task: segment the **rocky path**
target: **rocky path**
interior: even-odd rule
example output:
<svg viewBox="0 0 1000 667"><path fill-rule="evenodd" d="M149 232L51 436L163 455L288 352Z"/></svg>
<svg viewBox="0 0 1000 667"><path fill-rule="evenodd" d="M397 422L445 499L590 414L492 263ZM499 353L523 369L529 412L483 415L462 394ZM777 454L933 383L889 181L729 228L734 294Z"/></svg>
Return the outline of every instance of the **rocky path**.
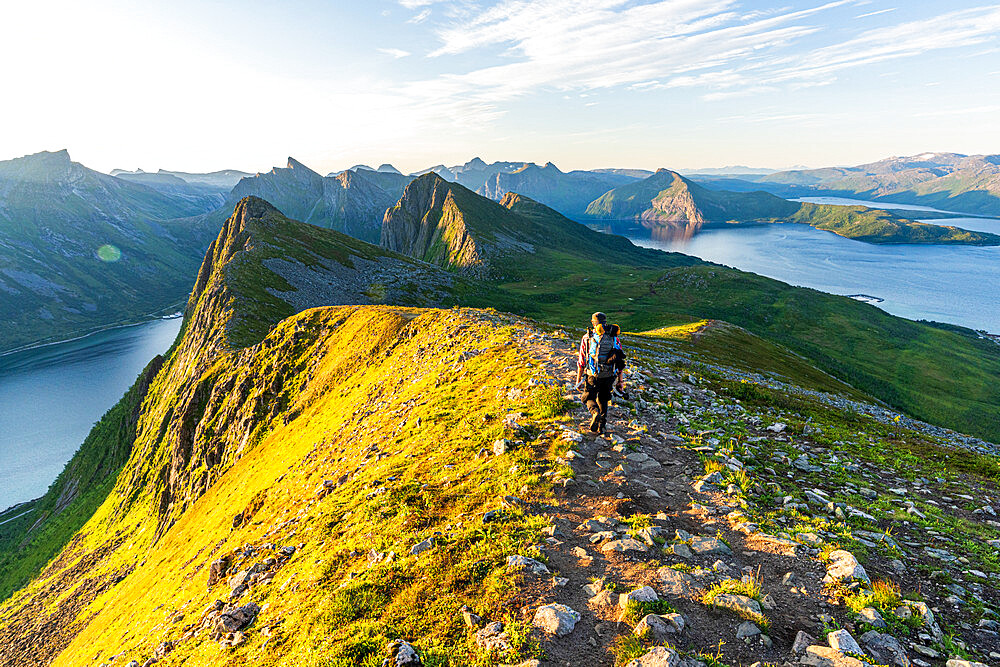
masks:
<svg viewBox="0 0 1000 667"><path fill-rule="evenodd" d="M779 480L786 483L795 476L757 465L764 445L753 451L727 442L724 428L690 434L691 415L713 410L747 427L742 441L784 444L786 425L758 418L732 402L727 406L694 378L680 371L647 363L633 369L630 385L634 400L613 407L607 435L594 435L588 432L589 415L577 400L569 422L542 435L559 442L560 462L572 469L572 476L555 474L556 500L540 510L551 520L538 560L520 558L508 567L522 571L519 598L522 616L542 632L545 665L584 665L769 664L894 664L901 667L943 664L950 656L940 649L946 637L928 604L891 594L868 605L876 574L903 587L896 592L921 590L921 573L909 572L898 559L869 559L871 575L824 530L769 534L747 519L753 496L771 498ZM832 520L853 518L857 509L831 500L831 493L817 487L805 491L804 503L777 497L778 511L810 516L809 504L820 505ZM575 375L575 346L556 342L550 350L538 349L551 376L570 383ZM967 624L982 655L997 648L994 621ZM899 549L888 534L870 531L865 543L887 541ZM813 465L807 452L796 468L786 456L789 471ZM480 631L481 641L488 641L491 630ZM904 621L886 624L881 615ZM955 652L968 645L959 638Z"/></svg>

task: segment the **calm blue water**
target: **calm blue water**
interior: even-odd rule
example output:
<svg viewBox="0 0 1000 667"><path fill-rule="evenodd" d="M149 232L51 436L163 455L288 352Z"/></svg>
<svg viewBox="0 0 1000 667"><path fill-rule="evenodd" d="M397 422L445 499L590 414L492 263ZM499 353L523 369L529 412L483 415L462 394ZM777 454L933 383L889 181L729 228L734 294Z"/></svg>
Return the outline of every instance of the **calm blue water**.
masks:
<svg viewBox="0 0 1000 667"><path fill-rule="evenodd" d="M105 331L77 340L0 357L0 509L41 496L82 443L92 426L123 394L135 381L138 374L154 356L167 350L179 331L182 319L176 318Z"/></svg>
<svg viewBox="0 0 1000 667"><path fill-rule="evenodd" d="M843 295L866 294L885 299L878 306L893 314L908 318L940 321L1000 333L1000 306L996 289L1000 282L1000 247L909 245L876 245L848 239L804 225L778 224L703 230L688 239L672 237L669 233L655 233L629 223L601 225L601 229L626 236L638 245L689 254L703 259L774 278L791 284ZM1000 220L992 220L992 224L1000 226Z"/></svg>

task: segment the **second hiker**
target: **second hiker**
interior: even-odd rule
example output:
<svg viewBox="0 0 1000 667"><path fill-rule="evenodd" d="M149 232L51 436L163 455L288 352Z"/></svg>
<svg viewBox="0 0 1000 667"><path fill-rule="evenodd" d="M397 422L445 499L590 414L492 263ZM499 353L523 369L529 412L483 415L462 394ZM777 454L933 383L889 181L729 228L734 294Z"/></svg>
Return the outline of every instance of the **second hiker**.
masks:
<svg viewBox="0 0 1000 667"><path fill-rule="evenodd" d="M584 335L580 343L576 387L583 390L581 398L591 413L590 431L597 433L605 430L612 391L615 385L621 393L624 389L622 374L624 367L624 354L618 337L619 329L618 325L607 325L605 313L599 312L593 314L591 321L592 326ZM584 372L586 376L584 385Z"/></svg>

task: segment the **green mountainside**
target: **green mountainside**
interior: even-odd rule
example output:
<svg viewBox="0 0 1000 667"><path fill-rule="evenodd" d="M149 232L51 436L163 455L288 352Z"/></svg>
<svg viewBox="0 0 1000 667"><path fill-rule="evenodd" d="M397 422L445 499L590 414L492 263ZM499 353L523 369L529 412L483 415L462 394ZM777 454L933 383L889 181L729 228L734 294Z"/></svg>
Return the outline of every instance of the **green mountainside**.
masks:
<svg viewBox="0 0 1000 667"><path fill-rule="evenodd" d="M586 216L594 219L635 220L648 227L669 226L696 231L702 227L722 224L794 222L806 224L850 238L873 243L937 243L983 245L1000 245L1000 235L969 231L955 227L914 222L887 211L858 206L841 206L792 202L763 191L739 192L708 189L670 170L660 169L653 175L641 181L624 185L606 193L589 204L586 209Z"/></svg>
<svg viewBox="0 0 1000 667"><path fill-rule="evenodd" d="M60 340L122 322L135 321L156 313L173 312L182 301L206 246L219 230L196 216L217 203L217 197L181 196L96 172L70 160L67 151L32 155L0 163L0 352L40 341Z"/></svg>
<svg viewBox="0 0 1000 667"><path fill-rule="evenodd" d="M865 392L918 417L984 437L995 438L1000 434L1000 418L993 407L1000 402L1000 387L992 380L1000 374L1000 348L967 329L943 329L899 318L867 304L697 260L685 255L638 248L623 238L595 232L538 203L510 194L502 206L430 173L412 182L398 204L387 212L383 228L383 245L393 250L488 279L526 300L517 312L548 321L568 322L598 308L613 315L631 330L647 330L692 317L725 320L794 350L825 370Z"/></svg>
<svg viewBox="0 0 1000 667"><path fill-rule="evenodd" d="M911 419L825 372L818 360L840 348L819 338L805 352L774 343L778 330L804 349L806 331L843 338L859 368L874 365L866 335L878 338L878 355L943 400L956 400L940 366L913 364L931 337L949 372L961 377L977 365L995 378L999 355L955 329L934 329L886 315L873 307L614 240L605 255L558 247L575 232L584 247L601 236L526 198L509 195L502 206L435 177L422 177L399 202L406 215L447 227L457 219L477 249L516 233L523 263L520 283L484 281L289 218L254 196L240 200L201 262L178 341L100 422L34 516L0 523L0 579L7 591L42 570L0 605L0 665L196 665L323 666L547 664L712 667L745 664L890 664L919 655L938 667L952 654L986 660L1000 613L1000 525L990 523L1000 474L994 446ZM616 399L609 436L589 435L583 409L566 398L582 322L597 303L627 330L629 399ZM723 308L738 284L743 300L731 310L747 327L668 313ZM830 648L847 633L864 647L866 663ZM491 309L451 307L458 303L542 316L552 325ZM571 294L579 303L570 315L561 299ZM899 388L900 376L883 375L885 385ZM777 325L762 339L751 329Z"/></svg>

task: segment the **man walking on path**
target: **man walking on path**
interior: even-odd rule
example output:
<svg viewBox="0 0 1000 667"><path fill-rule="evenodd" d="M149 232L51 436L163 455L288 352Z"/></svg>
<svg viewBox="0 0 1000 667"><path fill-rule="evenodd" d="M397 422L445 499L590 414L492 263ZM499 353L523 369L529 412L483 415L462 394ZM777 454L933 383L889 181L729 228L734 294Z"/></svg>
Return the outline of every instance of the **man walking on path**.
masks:
<svg viewBox="0 0 1000 667"><path fill-rule="evenodd" d="M618 336L619 328L615 325L607 325L605 313L599 312L593 314L591 322L593 326L583 336L579 349L576 388L583 389L581 399L592 414L590 429L594 434L605 430L612 389L616 384L620 393L624 389L622 375L624 367L624 356ZM586 380L585 385L582 378L586 371Z"/></svg>

